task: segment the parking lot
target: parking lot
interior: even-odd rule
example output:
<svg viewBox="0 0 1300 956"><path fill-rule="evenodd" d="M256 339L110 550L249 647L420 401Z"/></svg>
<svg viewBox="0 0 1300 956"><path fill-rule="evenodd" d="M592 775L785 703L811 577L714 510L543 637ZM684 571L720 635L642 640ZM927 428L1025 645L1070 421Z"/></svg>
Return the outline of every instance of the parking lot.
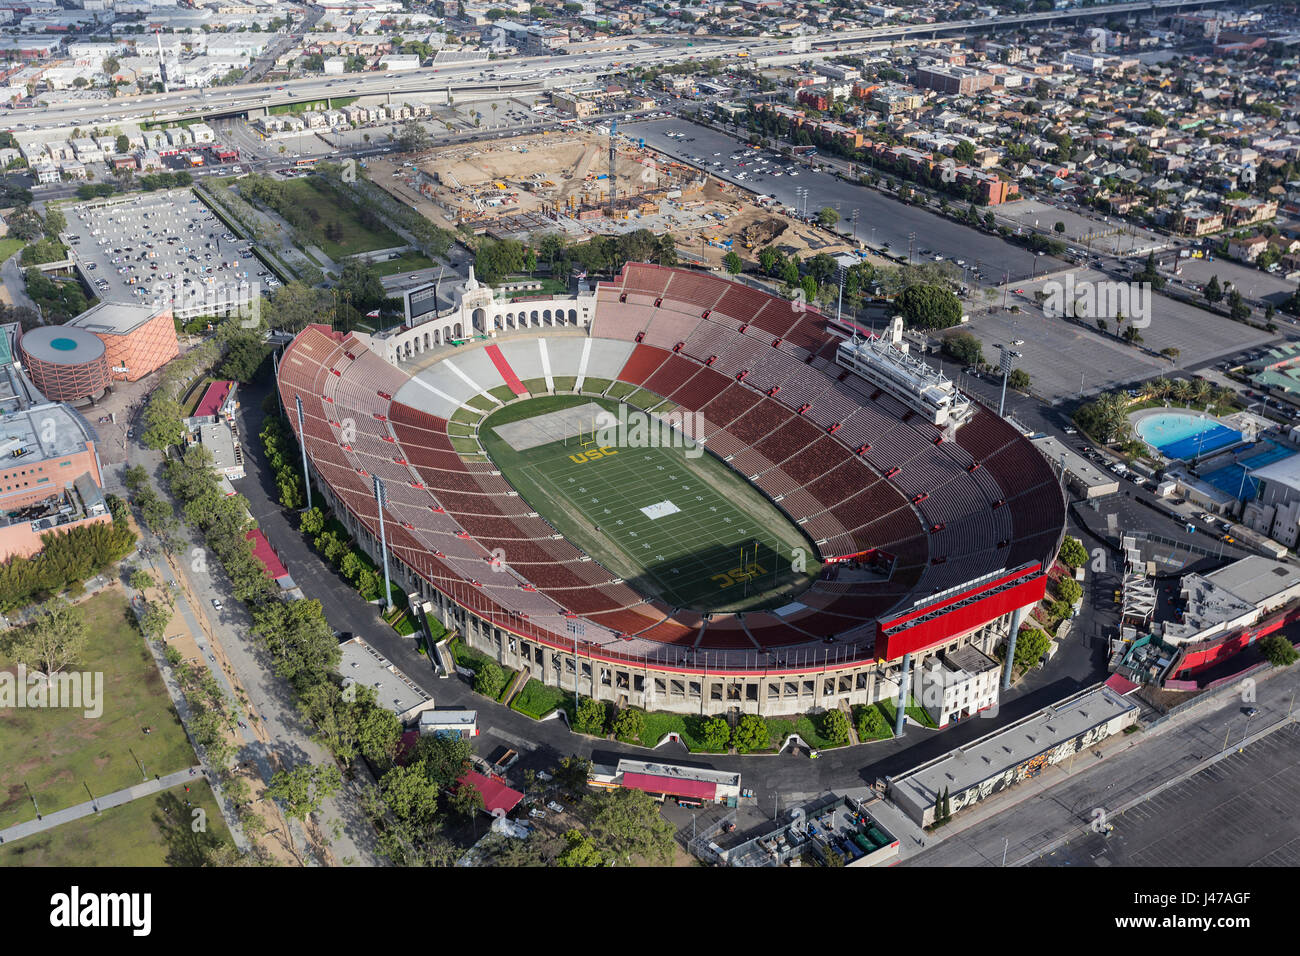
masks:
<svg viewBox="0 0 1300 956"><path fill-rule="evenodd" d="M1300 834L1286 809L1300 784L1300 729L1293 724L1269 735L1120 815L1109 818L1115 829L1108 837L1092 832L1034 863L1038 866L1129 866L1163 868L1206 866L1234 867L1255 866L1283 867L1300 865Z"/></svg>
<svg viewBox="0 0 1300 956"><path fill-rule="evenodd" d="M1015 364L1030 374L1032 391L1050 402L1081 395L1091 395L1124 383L1134 382L1213 360L1274 339L1275 335L1214 315L1196 307L1154 294L1150 301L1150 324L1140 329L1144 346L1157 352L1170 347L1178 349L1177 359L1173 362L1062 319L1046 317L1033 295L1047 286L1043 279L1016 287L1007 298L1008 305L1019 305L1020 313L997 312L973 317L967 328L982 341L986 361L998 362L997 344L1012 345L1022 354ZM1077 289L1085 282L1108 280L1103 273L1082 269L1074 275ZM1062 282L1062 276L1047 281Z"/></svg>
<svg viewBox="0 0 1300 956"><path fill-rule="evenodd" d="M68 211L66 236L83 277L102 301L177 304L179 315L218 311L220 303L244 301L257 295L258 288L272 290L280 284L251 253L249 243L238 240L187 188L134 197L127 201L77 205Z"/></svg>

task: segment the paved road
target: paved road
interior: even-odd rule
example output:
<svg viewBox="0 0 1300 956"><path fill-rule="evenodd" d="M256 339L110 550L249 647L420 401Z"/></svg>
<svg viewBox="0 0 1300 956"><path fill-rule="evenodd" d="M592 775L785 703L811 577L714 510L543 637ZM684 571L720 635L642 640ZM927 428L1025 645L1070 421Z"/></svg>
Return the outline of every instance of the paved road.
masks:
<svg viewBox="0 0 1300 956"><path fill-rule="evenodd" d="M96 813L156 794L175 786L197 779L196 775L201 775L203 767L195 766L160 777L105 795L83 803L46 814L40 818L20 823L0 831L0 843L6 843L52 829L62 824L86 817Z"/></svg>
<svg viewBox="0 0 1300 956"><path fill-rule="evenodd" d="M252 633L252 622L244 606L234 598L229 581L220 570L219 563L187 525L182 525L178 535L186 542L182 553L190 558L190 566L185 575L195 599L194 617L186 619L212 670L228 693L231 687L213 656L206 636L216 633L220 648L246 694L250 728L241 731L245 742L239 759L254 761L263 780L269 782L274 769L287 769L303 763L321 764L333 758L312 737L313 729L303 721L287 687L274 673L274 666L257 645ZM353 782L342 794L326 801L318 818L337 862L349 860L372 866L377 862L372 852L373 830L350 795L356 786ZM144 465L160 488L166 487L157 479L160 461L158 454L131 445L129 463ZM209 613L214 597L223 603L222 611ZM168 580L172 577L159 566L158 574ZM332 836L336 823L340 833Z"/></svg>

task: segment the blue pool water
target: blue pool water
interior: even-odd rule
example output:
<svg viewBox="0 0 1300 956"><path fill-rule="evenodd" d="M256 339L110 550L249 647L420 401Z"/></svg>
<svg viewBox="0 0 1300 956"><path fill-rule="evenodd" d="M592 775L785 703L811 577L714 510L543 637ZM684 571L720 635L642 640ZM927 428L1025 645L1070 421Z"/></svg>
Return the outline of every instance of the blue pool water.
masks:
<svg viewBox="0 0 1300 956"><path fill-rule="evenodd" d="M1209 453L1240 441L1242 437L1240 432L1222 425L1211 418L1184 412L1170 412L1147 416L1136 423L1135 430L1141 439L1160 450L1165 457L1173 459L1189 459Z"/></svg>
<svg viewBox="0 0 1300 956"><path fill-rule="evenodd" d="M1246 469L1254 470L1292 456L1292 451L1271 441L1260 441L1244 450L1237 458L1237 462L1200 475L1202 479L1227 494L1249 500L1255 497L1258 483L1254 477L1247 475L1243 483L1243 475Z"/></svg>

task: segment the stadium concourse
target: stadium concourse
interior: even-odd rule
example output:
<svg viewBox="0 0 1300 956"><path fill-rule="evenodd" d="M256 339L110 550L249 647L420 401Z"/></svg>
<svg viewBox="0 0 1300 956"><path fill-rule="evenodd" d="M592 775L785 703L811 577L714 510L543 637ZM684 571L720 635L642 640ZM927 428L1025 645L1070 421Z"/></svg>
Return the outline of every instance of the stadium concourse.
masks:
<svg viewBox="0 0 1300 956"><path fill-rule="evenodd" d="M276 372L286 414L304 441L318 484L350 531L378 557L379 528L373 477L386 487L385 529L397 581L433 604L434 614L479 649L544 681L624 705L712 714L736 708L770 714L872 702L896 692L904 656L917 665L927 656L967 642L990 652L1040 597L1064 530L1064 496L1052 467L1014 427L979 404L957 430L936 428L906 395L891 394L835 363L836 349L846 336L817 311L708 274L636 263L597 288L589 324L504 330L490 313L474 312L476 340L459 340L396 366L382 337L309 326L286 347ZM471 453L449 424L534 394L608 394L621 382L665 399L663 407L699 413L705 448L759 490L814 542L825 565L818 580L783 607L760 611L704 614L678 609L639 592L568 542L511 487L485 453ZM571 296L554 315L577 315Z"/></svg>

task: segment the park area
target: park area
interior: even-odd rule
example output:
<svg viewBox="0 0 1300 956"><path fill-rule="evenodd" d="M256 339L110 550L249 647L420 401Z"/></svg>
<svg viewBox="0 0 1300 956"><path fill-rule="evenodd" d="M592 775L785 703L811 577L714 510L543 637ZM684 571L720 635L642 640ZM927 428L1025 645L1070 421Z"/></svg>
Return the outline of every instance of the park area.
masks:
<svg viewBox="0 0 1300 956"><path fill-rule="evenodd" d="M231 837L208 784L200 779L191 785L187 794L183 785L94 814L0 847L0 867L36 866L49 867L126 866L132 867L199 866L211 859L210 852L221 843L231 844ZM201 820L203 829L194 829ZM195 809L204 811L196 817Z"/></svg>
<svg viewBox="0 0 1300 956"><path fill-rule="evenodd" d="M195 756L123 592L116 586L81 603L90 640L81 659L66 670L103 675L102 715L88 719L81 708L13 708L0 710L0 751L4 760L4 784L0 794L0 829L35 818L38 810L44 815L136 784L157 774L164 775L193 765ZM0 644L0 670L14 672L16 665Z"/></svg>
<svg viewBox="0 0 1300 956"><path fill-rule="evenodd" d="M655 438L638 439L635 418L643 413L628 408L627 424L600 429L593 439L598 407L617 415L619 402L559 395L511 404L488 417L478 430L485 449L513 487L567 539L646 594L662 597L673 606L707 611L746 610L783 605L815 579L819 566L810 558L796 571L791 554L813 555L814 549L780 512L722 462L693 448L665 447Z"/></svg>

